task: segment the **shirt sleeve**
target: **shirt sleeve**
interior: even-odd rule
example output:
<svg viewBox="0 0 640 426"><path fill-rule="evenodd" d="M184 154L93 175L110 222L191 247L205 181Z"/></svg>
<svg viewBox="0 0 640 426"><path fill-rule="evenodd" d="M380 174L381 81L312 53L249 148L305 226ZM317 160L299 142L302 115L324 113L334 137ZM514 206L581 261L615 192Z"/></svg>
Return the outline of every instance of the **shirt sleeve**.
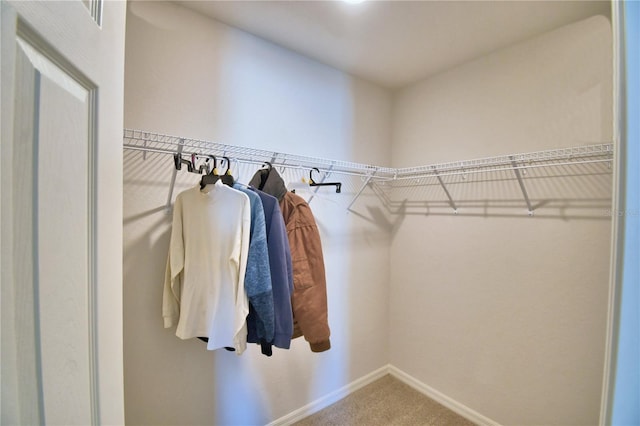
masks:
<svg viewBox="0 0 640 426"><path fill-rule="evenodd" d="M281 211L277 203L273 208L271 223L268 236L269 256L272 274L272 287L274 303L274 311L275 329L273 343L276 347L288 349L290 346L291 338L293 334L293 322L291 302L291 297L293 293L293 276L291 260L291 256L286 229Z"/></svg>
<svg viewBox="0 0 640 426"><path fill-rule="evenodd" d="M182 287L182 274L184 267L184 244L182 222L182 198L178 197L174 205L172 225L168 257L166 267L163 294L163 305L162 310L165 328L170 328L178 323L180 312L180 299Z"/></svg>
<svg viewBox="0 0 640 426"><path fill-rule="evenodd" d="M264 211L260 198L255 194L251 200L251 233L245 280L245 289L250 303L254 310L257 317L256 326L257 337L271 342L274 336L274 306L272 286L272 280L269 262L269 258Z"/></svg>
<svg viewBox="0 0 640 426"><path fill-rule="evenodd" d="M234 336L234 345L237 355L243 353L246 348L247 332L246 320L249 310L249 305L244 283L245 279L248 255L250 243L251 217L249 198L246 194L241 194L244 198L242 202L241 213L242 218L241 222L240 237L239 278L236 288L236 332Z"/></svg>
<svg viewBox="0 0 640 426"><path fill-rule="evenodd" d="M294 284L294 291L292 299L292 306L294 318L294 338L303 335L308 342L313 352L322 352L330 349L330 330L328 324L328 316L325 269L320 236L317 226L308 204L304 202L297 205L297 221L291 228L287 227L291 250Z"/></svg>

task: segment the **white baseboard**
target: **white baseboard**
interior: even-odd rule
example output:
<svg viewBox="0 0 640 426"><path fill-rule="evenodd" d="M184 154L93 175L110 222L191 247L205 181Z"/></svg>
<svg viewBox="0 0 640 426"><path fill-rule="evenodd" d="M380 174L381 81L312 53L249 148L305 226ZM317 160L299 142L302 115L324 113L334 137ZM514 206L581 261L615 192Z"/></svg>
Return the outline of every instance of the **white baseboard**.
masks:
<svg viewBox="0 0 640 426"><path fill-rule="evenodd" d="M472 409L429 386L423 383L394 366L390 365L389 370L390 374L418 391L465 418L480 426L500 426L498 423L486 417Z"/></svg>
<svg viewBox="0 0 640 426"><path fill-rule="evenodd" d="M338 401L344 398L355 391L373 382L389 373L389 365L386 365L354 381L349 384L318 399L270 423L265 426L285 426L290 425L316 412L321 410Z"/></svg>

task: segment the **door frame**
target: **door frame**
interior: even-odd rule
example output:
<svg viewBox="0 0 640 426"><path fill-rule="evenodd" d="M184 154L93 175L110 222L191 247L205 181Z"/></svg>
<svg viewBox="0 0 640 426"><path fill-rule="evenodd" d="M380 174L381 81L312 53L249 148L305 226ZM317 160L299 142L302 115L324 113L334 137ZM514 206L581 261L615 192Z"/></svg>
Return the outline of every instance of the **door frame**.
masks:
<svg viewBox="0 0 640 426"><path fill-rule="evenodd" d="M607 323L601 405L599 424L603 426L613 424L615 413L614 398L628 399L627 390L621 388L615 379L623 374L638 377L639 372L637 364L629 371L629 366L617 363L621 353L621 327L625 326L623 317L623 296L626 306L638 311L638 301L632 302L624 289L638 284L638 273L625 276L625 267L632 261L630 251L637 251L640 243L632 240L629 229L633 227L630 223L637 220L638 200L629 198L629 190L637 190L637 182L633 183L629 177L629 164L634 159L629 158L630 144L636 142L630 139L629 108L637 108L639 93L630 91L628 81L631 46L638 47L638 40L629 40L627 36L630 26L638 24L637 17L633 18L627 13L627 1L611 1L612 11L611 15L613 42L613 139L615 156L613 172L610 268ZM640 324L628 324L632 329L635 325L635 333L639 331ZM635 149L635 159L637 162L637 149ZM637 258L632 262L637 265Z"/></svg>

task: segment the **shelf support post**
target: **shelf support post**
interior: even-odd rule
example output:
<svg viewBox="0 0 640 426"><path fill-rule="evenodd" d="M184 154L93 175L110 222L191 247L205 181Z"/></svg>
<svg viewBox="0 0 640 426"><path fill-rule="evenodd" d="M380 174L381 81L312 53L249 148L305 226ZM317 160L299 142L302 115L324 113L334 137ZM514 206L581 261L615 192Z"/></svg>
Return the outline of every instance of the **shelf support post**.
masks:
<svg viewBox="0 0 640 426"><path fill-rule="evenodd" d="M148 135L145 132L143 143L144 148L148 147L147 146ZM143 160L146 160L147 154L147 150L143 151Z"/></svg>
<svg viewBox="0 0 640 426"><path fill-rule="evenodd" d="M167 212L171 212L171 206L172 196L175 184L177 173L177 169L174 167L172 174L169 192L167 200L166 207ZM179 155L182 153L184 145L184 139L180 139L176 153Z"/></svg>
<svg viewBox="0 0 640 426"><path fill-rule="evenodd" d="M371 172L367 175L365 180L362 186L356 194L350 203L347 208L347 210L351 210L350 209L359 197L371 180L377 171L378 170L373 170L375 171Z"/></svg>
<svg viewBox="0 0 640 426"><path fill-rule="evenodd" d="M434 170L434 173L439 182L443 189L449 201L450 207L454 210L454 214L458 213L457 207L454 201L447 188L437 170Z"/></svg>
<svg viewBox="0 0 640 426"><path fill-rule="evenodd" d="M519 169L515 160L513 156L510 156L512 166L517 179L521 190L526 202L529 216L533 216L533 209L523 180Z"/></svg>

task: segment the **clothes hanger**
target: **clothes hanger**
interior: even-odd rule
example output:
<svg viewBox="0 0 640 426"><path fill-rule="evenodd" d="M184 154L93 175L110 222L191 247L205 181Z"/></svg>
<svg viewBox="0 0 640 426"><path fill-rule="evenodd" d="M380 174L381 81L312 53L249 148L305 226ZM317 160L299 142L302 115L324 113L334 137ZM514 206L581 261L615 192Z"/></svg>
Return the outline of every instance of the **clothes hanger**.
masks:
<svg viewBox="0 0 640 426"><path fill-rule="evenodd" d="M206 185L210 184L214 184L221 178L218 174L217 167L217 160L215 156L211 156L209 157L213 159L213 168L210 173L207 174L202 176L200 183L200 189L202 190Z"/></svg>
<svg viewBox="0 0 640 426"><path fill-rule="evenodd" d="M268 177L272 170L272 164L269 162L265 161L262 166L267 166L267 172L265 173L261 173L261 181L258 190L263 190L264 187L266 183Z"/></svg>
<svg viewBox="0 0 640 426"><path fill-rule="evenodd" d="M192 154L192 160L191 160L194 166L194 171L192 172L199 174L209 174L210 172L209 162L212 157L213 159L213 156L196 154ZM206 157L205 163L196 168L196 162L197 158L203 158L201 157Z"/></svg>
<svg viewBox="0 0 640 426"><path fill-rule="evenodd" d="M186 164L188 172L194 172L194 166L193 162L183 158L181 154L174 154L174 162L176 170L181 170L182 168L182 164Z"/></svg>
<svg viewBox="0 0 640 426"><path fill-rule="evenodd" d="M312 175L314 170L320 173L319 169L314 167L310 170L309 175L309 186L336 186L336 193L341 193L341 187L342 183L340 182L326 182L316 183L313 179Z"/></svg>
<svg viewBox="0 0 640 426"><path fill-rule="evenodd" d="M234 185L235 181L230 169L230 161L228 157L223 157L223 158L226 162L227 166L226 170L222 176L219 178L221 179L223 184L227 185L232 187Z"/></svg>

